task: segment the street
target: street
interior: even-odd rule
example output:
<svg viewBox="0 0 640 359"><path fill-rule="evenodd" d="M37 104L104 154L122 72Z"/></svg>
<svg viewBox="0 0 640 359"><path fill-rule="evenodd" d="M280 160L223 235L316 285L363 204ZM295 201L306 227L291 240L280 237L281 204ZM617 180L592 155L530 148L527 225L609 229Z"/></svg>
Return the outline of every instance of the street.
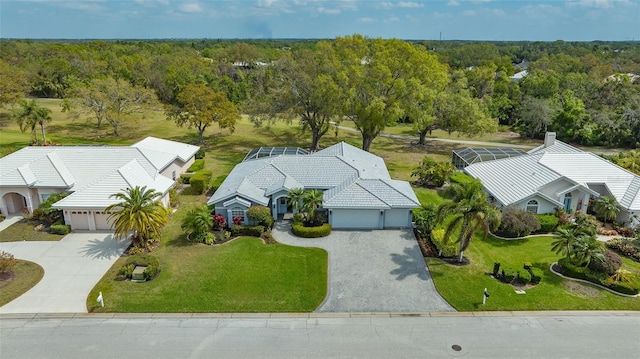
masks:
<svg viewBox="0 0 640 359"><path fill-rule="evenodd" d="M483 312L479 313L425 313L416 315L315 313L311 314L166 314L65 315L0 316L0 358L6 358L310 358L438 358L463 356L470 358L637 358L640 350L640 313L634 312Z"/></svg>

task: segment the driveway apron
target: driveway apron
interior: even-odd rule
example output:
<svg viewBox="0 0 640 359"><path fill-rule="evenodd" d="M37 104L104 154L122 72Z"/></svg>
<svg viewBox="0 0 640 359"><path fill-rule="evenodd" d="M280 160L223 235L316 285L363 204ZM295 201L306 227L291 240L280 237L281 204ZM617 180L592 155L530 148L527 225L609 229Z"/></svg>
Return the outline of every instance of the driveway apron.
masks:
<svg viewBox="0 0 640 359"><path fill-rule="evenodd" d="M40 282L26 293L0 308L0 313L87 313L86 298L90 291L127 248L129 241L115 241L110 233L90 232L92 233L73 233L66 236L61 241L39 241L5 242L0 243L0 250L11 253L18 259L22 259L34 262L40 265L45 271L44 276Z"/></svg>
<svg viewBox="0 0 640 359"><path fill-rule="evenodd" d="M323 248L329 252L329 289L324 303L315 311L320 312L438 312L454 310L439 294L436 290L414 235L411 229L358 231L334 230L328 237L316 239L299 238L291 235L289 222L277 222L272 233L280 243L297 246Z"/></svg>

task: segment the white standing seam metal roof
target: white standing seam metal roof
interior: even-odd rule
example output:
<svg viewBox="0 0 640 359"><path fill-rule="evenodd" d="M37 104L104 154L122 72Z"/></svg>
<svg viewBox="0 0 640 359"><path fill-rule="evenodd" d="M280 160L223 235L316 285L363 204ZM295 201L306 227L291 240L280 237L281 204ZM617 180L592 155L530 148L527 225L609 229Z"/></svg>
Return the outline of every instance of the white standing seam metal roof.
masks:
<svg viewBox="0 0 640 359"><path fill-rule="evenodd" d="M181 161L186 162L195 155L199 148L198 146L183 143L154 137L148 137L130 146L132 147L151 150L159 152L168 153L176 155Z"/></svg>
<svg viewBox="0 0 640 359"><path fill-rule="evenodd" d="M239 197L267 206L271 194L284 190L288 191L294 188L316 189L325 190L323 208L414 208L421 205L408 182L391 180L384 161L379 157L342 142L312 154L284 155L254 159L242 162L235 166L223 183L209 200L208 204L222 204L232 198Z"/></svg>
<svg viewBox="0 0 640 359"><path fill-rule="evenodd" d="M541 194L540 189L546 185L560 178L564 178L589 190L590 186L595 188L603 184L622 207L629 210L640 210L640 177L592 153L582 151L576 148L556 140L554 144L547 147L541 146L532 150L526 155L473 164L463 170L474 177L480 179L487 191L503 205L509 205L536 194Z"/></svg>
<svg viewBox="0 0 640 359"><path fill-rule="evenodd" d="M173 148L183 148L179 145L167 145L164 151L145 148L122 146L50 146L46 147L32 146L24 148L0 159L0 188L13 187L46 188L61 188L73 193L61 204L70 203L77 197L79 202L89 205L89 199L79 199L88 193L89 187L98 190L113 191L109 194L116 193L129 186L127 180L140 186L145 185L159 191L166 191L166 181L174 182L159 175L159 171L166 167L179 157L177 154L164 152ZM174 143L172 141L148 138L138 143ZM196 149L188 149L195 154L199 147L187 145ZM106 183L115 183L109 187ZM102 179L107 182L101 184Z"/></svg>

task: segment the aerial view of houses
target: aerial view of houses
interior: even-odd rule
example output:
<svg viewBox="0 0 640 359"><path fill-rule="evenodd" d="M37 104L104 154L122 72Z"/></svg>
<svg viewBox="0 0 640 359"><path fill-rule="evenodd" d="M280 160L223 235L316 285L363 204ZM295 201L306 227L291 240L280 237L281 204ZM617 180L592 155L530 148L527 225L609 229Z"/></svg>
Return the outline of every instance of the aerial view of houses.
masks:
<svg viewBox="0 0 640 359"><path fill-rule="evenodd" d="M191 320L216 318L216 331L238 316L261 318L293 318L284 330L290 331L360 317L376 331L390 325L413 325L408 318L473 318L472 311L495 317L551 314L638 318L640 303L640 46L637 41L445 41L371 37L357 33L308 39L265 39L87 40L0 39L0 319L35 321L49 318L130 318ZM421 10L427 2L389 2L375 5L385 9ZM176 10L185 15L202 12L207 2L186 2ZM362 18L359 24L396 24L405 20ZM466 355L462 345L447 341L444 353ZM170 5L144 1L134 3L149 10ZM317 10L343 16L351 7ZM22 324L13 324L5 331L11 339ZM34 1L34 13L52 5ZM617 9L616 1L593 8ZM471 6L452 0L450 8ZM24 349L17 348L9 354L19 358ZM584 6L583 2L569 3L566 9ZM259 3L262 10L279 2ZM96 10L113 2L91 4ZM217 341L212 334L202 345Z"/></svg>

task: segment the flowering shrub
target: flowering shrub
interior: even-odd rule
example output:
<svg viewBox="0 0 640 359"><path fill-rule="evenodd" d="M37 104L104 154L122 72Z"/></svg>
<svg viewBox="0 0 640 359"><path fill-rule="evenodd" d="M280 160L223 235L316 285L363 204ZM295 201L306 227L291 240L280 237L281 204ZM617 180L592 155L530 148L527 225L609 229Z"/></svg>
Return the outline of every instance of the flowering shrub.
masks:
<svg viewBox="0 0 640 359"><path fill-rule="evenodd" d="M215 229L221 229L226 227L227 226L227 222L224 216L220 214L217 214L213 216Z"/></svg>
<svg viewBox="0 0 640 359"><path fill-rule="evenodd" d="M234 225L241 225L243 223L244 219L242 216L234 216L232 220Z"/></svg>

